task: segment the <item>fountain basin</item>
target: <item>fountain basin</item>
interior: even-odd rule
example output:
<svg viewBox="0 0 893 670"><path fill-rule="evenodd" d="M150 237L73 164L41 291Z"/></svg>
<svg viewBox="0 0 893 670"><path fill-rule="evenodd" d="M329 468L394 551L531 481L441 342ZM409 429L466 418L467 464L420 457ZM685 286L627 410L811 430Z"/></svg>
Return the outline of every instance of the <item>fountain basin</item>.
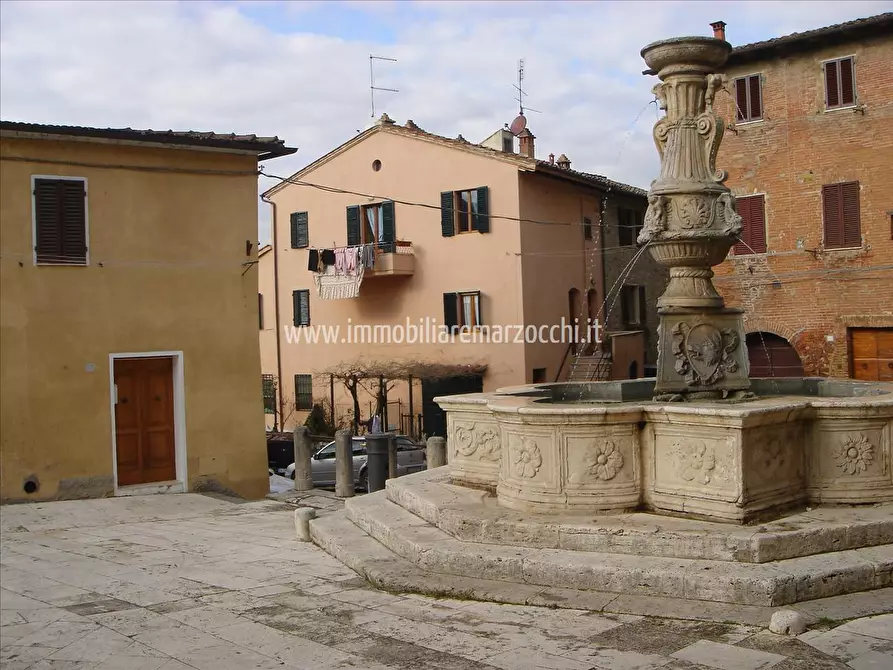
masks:
<svg viewBox="0 0 893 670"><path fill-rule="evenodd" d="M751 380L751 389L759 398L739 403L704 402L664 403L651 401L654 379L585 384L549 384L501 389L494 393L436 398L447 414L449 465L453 483L494 490L499 506L525 513L593 515L645 510L692 518L740 524L774 518L792 510L814 504L868 504L893 501L893 474L890 467L893 436L893 384L811 378L779 380Z"/></svg>
<svg viewBox="0 0 893 670"><path fill-rule="evenodd" d="M666 39L654 42L644 47L640 53L652 72L664 75L690 72L694 73L709 73L717 71L726 61L733 48L728 42L714 38L699 36L689 36ZM673 72L667 72L671 67Z"/></svg>

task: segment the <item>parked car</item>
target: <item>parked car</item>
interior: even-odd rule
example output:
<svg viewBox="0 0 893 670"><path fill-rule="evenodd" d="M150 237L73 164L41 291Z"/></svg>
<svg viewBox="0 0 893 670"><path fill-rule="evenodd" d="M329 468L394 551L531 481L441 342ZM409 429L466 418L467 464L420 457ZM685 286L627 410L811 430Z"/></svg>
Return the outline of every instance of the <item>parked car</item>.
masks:
<svg viewBox="0 0 893 670"><path fill-rule="evenodd" d="M407 436L397 436L397 477L426 469L426 450L424 446L415 442ZM311 462L311 469L313 485L318 488L335 487L335 441L331 441L312 455ZM354 481L357 488L361 490L367 490L367 456L364 436L355 436L352 442ZM292 462L286 469L285 476L295 479L295 466Z"/></svg>

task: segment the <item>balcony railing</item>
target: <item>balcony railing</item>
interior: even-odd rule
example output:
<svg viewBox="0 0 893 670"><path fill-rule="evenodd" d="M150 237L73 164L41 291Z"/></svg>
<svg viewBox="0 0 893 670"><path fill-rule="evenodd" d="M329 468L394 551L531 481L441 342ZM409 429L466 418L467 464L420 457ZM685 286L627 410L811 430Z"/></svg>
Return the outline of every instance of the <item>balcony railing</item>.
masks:
<svg viewBox="0 0 893 670"><path fill-rule="evenodd" d="M404 240L398 240L394 242L378 243L374 244L375 258L373 267L365 270L364 277L371 278L385 276L413 276L415 267L415 260L412 242Z"/></svg>

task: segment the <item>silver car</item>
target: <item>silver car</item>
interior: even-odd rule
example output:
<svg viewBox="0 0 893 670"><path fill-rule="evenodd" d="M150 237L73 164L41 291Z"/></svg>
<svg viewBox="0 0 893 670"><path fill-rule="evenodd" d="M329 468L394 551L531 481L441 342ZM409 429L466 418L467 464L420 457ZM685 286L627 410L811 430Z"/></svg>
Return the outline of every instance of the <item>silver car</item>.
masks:
<svg viewBox="0 0 893 670"><path fill-rule="evenodd" d="M416 443L406 436L396 436L397 452L397 477L426 469L426 451L424 446ZM311 459L312 484L317 488L330 488L335 486L335 441L331 441L314 453ZM363 491L367 490L367 456L364 436L354 436L352 443L354 480L357 488ZM295 466L293 462L286 469L284 476L295 479Z"/></svg>

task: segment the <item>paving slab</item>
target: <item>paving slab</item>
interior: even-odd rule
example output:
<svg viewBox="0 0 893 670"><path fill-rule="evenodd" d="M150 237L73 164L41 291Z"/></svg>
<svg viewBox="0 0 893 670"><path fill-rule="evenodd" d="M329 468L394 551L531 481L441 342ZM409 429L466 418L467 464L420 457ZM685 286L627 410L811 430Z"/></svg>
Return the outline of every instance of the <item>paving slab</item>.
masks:
<svg viewBox="0 0 893 670"><path fill-rule="evenodd" d="M0 664L4 670L74 669L79 670L352 670L492 670L496 669L715 670L710 650L723 649L722 662L743 658L752 664L782 658L772 670L832 670L882 667L893 652L888 617L849 618L891 610L891 599L815 600L810 630L799 639L775 637L763 630L772 608L685 608L679 599L645 596L625 600L612 594L425 573L346 521L337 500L317 520L338 530L340 522L356 530L360 537L334 535L330 541L362 548L361 559L349 568L316 546L294 539L293 507L271 499L249 503L190 494L10 506L2 508L0 567ZM399 587L407 582L417 594ZM389 589L374 588L366 579Z"/></svg>

